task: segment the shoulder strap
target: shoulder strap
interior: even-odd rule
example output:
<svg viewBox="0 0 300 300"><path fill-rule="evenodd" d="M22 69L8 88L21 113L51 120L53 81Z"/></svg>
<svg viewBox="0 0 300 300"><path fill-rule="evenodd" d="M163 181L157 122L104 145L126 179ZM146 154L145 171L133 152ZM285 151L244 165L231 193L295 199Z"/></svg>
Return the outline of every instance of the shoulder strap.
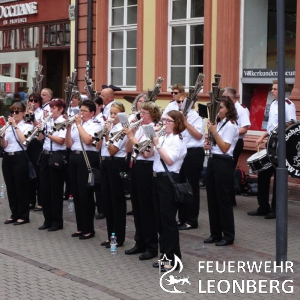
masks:
<svg viewBox="0 0 300 300"><path fill-rule="evenodd" d="M172 184L175 184L175 182L171 174L166 166L165 162L161 159L160 160L166 172L169 179Z"/></svg>
<svg viewBox="0 0 300 300"><path fill-rule="evenodd" d="M12 131L17 142L23 151L28 161L29 161L29 158L25 150L17 138L15 133L14 130L13 126L11 124L12 128Z"/></svg>

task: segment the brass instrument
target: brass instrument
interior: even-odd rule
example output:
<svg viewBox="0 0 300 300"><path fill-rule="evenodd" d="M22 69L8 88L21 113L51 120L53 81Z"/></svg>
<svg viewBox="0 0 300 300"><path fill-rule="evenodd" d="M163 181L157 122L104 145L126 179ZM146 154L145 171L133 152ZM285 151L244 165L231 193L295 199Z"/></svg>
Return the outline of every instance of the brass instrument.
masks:
<svg viewBox="0 0 300 300"><path fill-rule="evenodd" d="M145 98L145 102L151 101L154 102L157 100L157 96L161 91L160 92L161 86L160 84L163 82L164 79L162 77L158 77L155 83L153 90L148 90L146 100Z"/></svg>
<svg viewBox="0 0 300 300"><path fill-rule="evenodd" d="M89 72L90 68L89 61L87 61L86 64L86 75L84 75L84 80L86 84L87 85L83 88L85 89L87 93L88 99L93 101L96 97L97 92L93 90L93 82L91 78L89 76Z"/></svg>
<svg viewBox="0 0 300 300"><path fill-rule="evenodd" d="M65 96L66 106L67 108L70 106L71 102L72 99L74 94L80 94L79 90L78 92L78 87L75 85L77 77L77 71L76 69L72 72L72 76L70 77L66 77L65 90Z"/></svg>
<svg viewBox="0 0 300 300"><path fill-rule="evenodd" d="M108 132L108 128L106 127L103 128L103 129L98 132L94 133L94 136L92 138L94 141L92 143L93 146L96 147L97 143L105 137ZM114 119L109 119L108 121L111 125L114 121Z"/></svg>
<svg viewBox="0 0 300 300"><path fill-rule="evenodd" d="M6 125L3 126L0 130L0 138L3 138L4 135L6 130L8 129L11 124L12 123L7 122Z"/></svg>
<svg viewBox="0 0 300 300"><path fill-rule="evenodd" d="M213 90L209 92L210 98L210 103L207 104L207 108L209 112L209 119L212 124L215 124L218 115L222 94L224 93L224 89L221 89L219 86L221 78L221 74L214 74L215 82L211 84ZM214 138L210 132L209 131L208 137L211 144L214 144Z"/></svg>
<svg viewBox="0 0 300 300"><path fill-rule="evenodd" d="M26 113L24 117L25 122L27 122L31 121L31 118L33 114L28 112L31 110L32 112L34 108L34 104L32 102L29 107L27 112Z"/></svg>
<svg viewBox="0 0 300 300"><path fill-rule="evenodd" d="M49 135L51 135L55 132L57 131L64 130L68 125L73 123L75 121L75 117L78 115L74 115L74 116L60 123L55 123L51 130L49 131Z"/></svg>
<svg viewBox="0 0 300 300"><path fill-rule="evenodd" d="M33 131L27 131L29 132L25 135L26 139L23 143L24 146L27 146L36 135L37 137L39 133L43 132L44 128L46 124L50 119L52 117L52 113L50 113L41 123L41 124L34 127Z"/></svg>
<svg viewBox="0 0 300 300"><path fill-rule="evenodd" d="M151 143L153 142L153 138L156 136L158 136L159 137L164 135L165 133L165 126L161 126L160 130L156 133L154 131L152 126L150 125L144 125L143 128L144 132L147 137L147 139L141 142L134 145L133 148L133 153L131 157L131 160L135 161L139 154L142 154L147 151L148 152L150 151L151 147ZM148 134L147 131L147 126L151 126L152 128L152 133Z"/></svg>
<svg viewBox="0 0 300 300"><path fill-rule="evenodd" d="M37 76L32 78L33 82L33 93L40 93L42 88L42 86L41 84L44 77L45 76L41 74L43 67L42 65L39 65L37 70L35 70L35 75Z"/></svg>
<svg viewBox="0 0 300 300"><path fill-rule="evenodd" d="M195 83L195 85L194 87L190 87L188 96L184 103L183 114L185 117L198 99L198 95L203 87L203 81L205 77L205 75L201 73L200 72Z"/></svg>
<svg viewBox="0 0 300 300"><path fill-rule="evenodd" d="M105 143L107 147L111 144L120 140L123 140L125 136L125 132L124 134L123 129L120 130L115 132L110 135L109 139L110 140ZM132 123L128 126L123 126L123 128L126 127L132 129L138 128L143 120L144 119L141 119L137 121L133 123Z"/></svg>

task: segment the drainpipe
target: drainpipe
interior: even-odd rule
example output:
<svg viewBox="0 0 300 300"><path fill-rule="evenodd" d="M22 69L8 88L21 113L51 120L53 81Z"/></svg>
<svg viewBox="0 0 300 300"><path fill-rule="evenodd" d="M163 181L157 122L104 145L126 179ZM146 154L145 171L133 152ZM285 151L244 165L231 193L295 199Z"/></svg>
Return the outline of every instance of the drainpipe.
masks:
<svg viewBox="0 0 300 300"><path fill-rule="evenodd" d="M90 65L89 72L89 77L92 78L92 74L93 62L92 60L93 56L93 0L88 0L87 17L87 61L89 61L89 67Z"/></svg>

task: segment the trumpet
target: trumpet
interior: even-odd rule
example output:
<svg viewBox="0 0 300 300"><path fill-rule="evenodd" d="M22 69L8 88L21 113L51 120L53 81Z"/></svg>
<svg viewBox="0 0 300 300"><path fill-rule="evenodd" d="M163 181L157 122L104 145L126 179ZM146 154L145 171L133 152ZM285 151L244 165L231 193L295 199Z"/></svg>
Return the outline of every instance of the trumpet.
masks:
<svg viewBox="0 0 300 300"><path fill-rule="evenodd" d="M24 146L26 146L30 143L33 138L43 131L44 128L46 124L50 119L52 117L52 113L50 113L42 122L41 124L34 127L33 131L27 131L29 132L25 135L26 139L23 143Z"/></svg>
<svg viewBox="0 0 300 300"><path fill-rule="evenodd" d="M120 130L110 134L109 140L105 143L107 147L111 144L120 140L120 139L123 140L125 136L125 132L124 134L123 129ZM134 129L139 127L141 122L144 120L142 119L141 119L137 121L133 123L132 123L128 126L123 126L125 127L129 127L130 129Z"/></svg>
<svg viewBox="0 0 300 300"><path fill-rule="evenodd" d="M74 116L68 119L67 119L63 122L59 123L55 123L50 132L49 131L49 135L52 135L54 132L59 131L65 129L68 125L73 123L75 121L75 117L78 115L74 115Z"/></svg>
<svg viewBox="0 0 300 300"><path fill-rule="evenodd" d="M106 127L103 128L103 129L98 132L94 133L94 136L92 138L94 141L92 143L93 146L96 147L97 143L105 137L108 132L108 128ZM109 119L108 121L111 125L114 121L114 119Z"/></svg>
<svg viewBox="0 0 300 300"><path fill-rule="evenodd" d="M26 113L24 118L25 120L25 122L27 122L31 121L31 118L33 114L28 112L31 110L31 112L34 108L34 104L32 102L29 107L27 112Z"/></svg>
<svg viewBox="0 0 300 300"><path fill-rule="evenodd" d="M0 130L0 138L4 138L3 137L5 133L5 132L11 124L12 123L7 122L6 125L3 126Z"/></svg>
<svg viewBox="0 0 300 300"><path fill-rule="evenodd" d="M131 157L131 160L136 161L137 158L139 154L143 154L145 152L149 152L151 148L151 143L152 143L155 136L157 136L159 137L164 135L165 133L165 126L161 126L160 130L156 134L150 134L147 139L141 142L134 145L133 148L133 153Z"/></svg>

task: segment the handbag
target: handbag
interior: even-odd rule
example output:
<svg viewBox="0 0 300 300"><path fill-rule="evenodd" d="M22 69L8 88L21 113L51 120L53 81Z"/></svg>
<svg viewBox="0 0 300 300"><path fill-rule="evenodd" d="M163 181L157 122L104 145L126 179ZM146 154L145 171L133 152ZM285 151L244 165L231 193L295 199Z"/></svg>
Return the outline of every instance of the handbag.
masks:
<svg viewBox="0 0 300 300"><path fill-rule="evenodd" d="M50 144L51 150L51 151L48 162L48 166L51 168L58 170L62 170L64 167L67 161L66 160L66 155L64 152L60 151L58 151L52 152L52 140Z"/></svg>
<svg viewBox="0 0 300 300"><path fill-rule="evenodd" d="M175 201L179 203L193 203L194 199L192 188L190 184L186 178L186 182L182 183L176 183L170 173L166 166L164 161L161 158L161 161L166 172L172 184L175 198Z"/></svg>
<svg viewBox="0 0 300 300"><path fill-rule="evenodd" d="M25 150L17 138L13 128L12 127L12 131L17 142L23 151L28 161L28 180L32 180L36 179L36 171L33 164L32 163L29 159L29 158Z"/></svg>

